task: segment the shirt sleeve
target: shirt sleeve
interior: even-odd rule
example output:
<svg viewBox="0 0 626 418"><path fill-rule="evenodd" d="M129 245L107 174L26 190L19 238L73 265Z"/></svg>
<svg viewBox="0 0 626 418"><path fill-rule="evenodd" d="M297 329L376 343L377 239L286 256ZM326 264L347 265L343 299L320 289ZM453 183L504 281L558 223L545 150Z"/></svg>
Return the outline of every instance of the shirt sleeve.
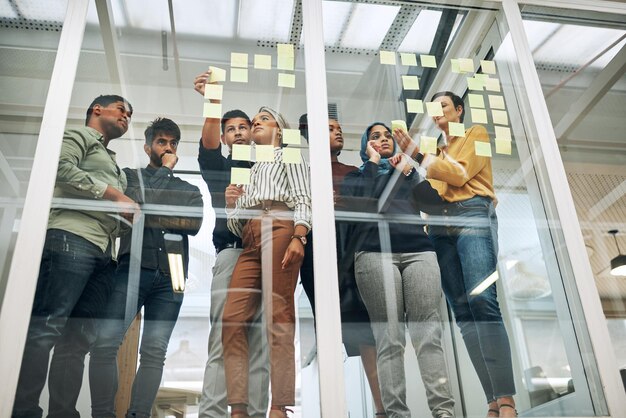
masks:
<svg viewBox="0 0 626 418"><path fill-rule="evenodd" d="M242 238L243 222L240 218L240 214L241 210L238 199L235 209L226 208L227 222L227 227L232 233L238 237Z"/></svg>
<svg viewBox="0 0 626 418"><path fill-rule="evenodd" d="M311 228L311 202L310 179L310 171L307 163L302 159L300 164L285 164L286 174L291 196L294 202L294 226L299 225L304 225L309 231Z"/></svg>

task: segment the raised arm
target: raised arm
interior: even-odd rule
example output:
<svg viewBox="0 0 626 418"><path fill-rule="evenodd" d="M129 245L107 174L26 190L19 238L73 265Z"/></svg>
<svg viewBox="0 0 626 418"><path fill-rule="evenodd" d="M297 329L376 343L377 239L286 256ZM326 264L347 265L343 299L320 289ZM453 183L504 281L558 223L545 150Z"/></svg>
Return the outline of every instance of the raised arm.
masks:
<svg viewBox="0 0 626 418"><path fill-rule="evenodd" d="M202 130L201 142L203 147L210 150L220 147L220 118L206 118ZM195 77L194 82L194 89L204 97L205 92L205 86L208 81L211 74L211 70L208 70ZM210 103L221 103L221 100L210 99Z"/></svg>

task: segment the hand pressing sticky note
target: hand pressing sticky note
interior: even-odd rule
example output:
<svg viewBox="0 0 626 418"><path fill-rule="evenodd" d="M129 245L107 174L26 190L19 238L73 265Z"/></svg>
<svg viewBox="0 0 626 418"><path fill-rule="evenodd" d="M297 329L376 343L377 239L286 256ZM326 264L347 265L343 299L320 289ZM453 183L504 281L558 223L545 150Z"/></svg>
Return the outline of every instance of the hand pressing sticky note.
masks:
<svg viewBox="0 0 626 418"><path fill-rule="evenodd" d="M506 127L499 126L495 126L495 136L496 140L498 139L511 141L511 138L512 140L510 128Z"/></svg>
<svg viewBox="0 0 626 418"><path fill-rule="evenodd" d="M505 108L505 104L502 96L496 95L490 95L488 96L489 100L489 104L492 109L500 109L504 110Z"/></svg>
<svg viewBox="0 0 626 418"><path fill-rule="evenodd" d="M403 66L417 66L417 62L416 55L412 53L400 53L401 58L401 62Z"/></svg>
<svg viewBox="0 0 626 418"><path fill-rule="evenodd" d="M385 51L381 50L379 54L380 59L380 63L386 65L395 65L396 63L396 57L394 52L390 51Z"/></svg>
<svg viewBox="0 0 626 418"><path fill-rule="evenodd" d="M402 77L402 81L404 90L419 90L419 81L417 77L418 76L403 75Z"/></svg>
<svg viewBox="0 0 626 418"><path fill-rule="evenodd" d="M492 155L491 146L489 142L475 141L475 153L477 156L492 157Z"/></svg>
<svg viewBox="0 0 626 418"><path fill-rule="evenodd" d="M477 79L473 77L467 77L467 82L469 90L480 91L484 90L483 89L483 82L479 79Z"/></svg>
<svg viewBox="0 0 626 418"><path fill-rule="evenodd" d="M456 59L451 59L451 72L454 73L460 73L460 65L458 60Z"/></svg>
<svg viewBox="0 0 626 418"><path fill-rule="evenodd" d="M420 152L424 153L435 154L436 154L437 150L437 138L433 137L423 136L421 136L420 143Z"/></svg>
<svg viewBox="0 0 626 418"><path fill-rule="evenodd" d="M301 138L300 131L297 129L283 129L282 134L282 142L285 144L296 144L296 145L301 143Z"/></svg>
<svg viewBox="0 0 626 418"><path fill-rule="evenodd" d="M231 52L231 67L246 68L248 67L248 54L246 53L237 53L233 52L232 54Z"/></svg>
<svg viewBox="0 0 626 418"><path fill-rule="evenodd" d="M247 83L248 81L248 69L244 68L231 68L230 81L233 82Z"/></svg>
<svg viewBox="0 0 626 418"><path fill-rule="evenodd" d="M222 107L221 103L214 103L206 102L208 103L204 103L203 116L203 117L208 118L210 118L221 119L222 115Z"/></svg>
<svg viewBox="0 0 626 418"><path fill-rule="evenodd" d="M464 72L469 73L474 72L474 64L472 59L466 58L459 58L458 60L459 64L459 68L461 72Z"/></svg>
<svg viewBox="0 0 626 418"><path fill-rule="evenodd" d="M437 68L436 60L435 56L431 55L420 55L420 59L422 67L427 68Z"/></svg>
<svg viewBox="0 0 626 418"><path fill-rule="evenodd" d="M441 116L443 116L443 112L441 102L426 102L426 107L428 115L432 117Z"/></svg>
<svg viewBox="0 0 626 418"><path fill-rule="evenodd" d="M391 121L392 127L391 125L392 134L395 129L400 129L406 131L404 132L408 132L408 129L405 121L403 120L393 120Z"/></svg>
<svg viewBox="0 0 626 418"><path fill-rule="evenodd" d="M246 185L250 184L250 174L251 170L248 168L233 167L231 170L231 178L230 183L237 185Z"/></svg>
<svg viewBox="0 0 626 418"><path fill-rule="evenodd" d="M468 98L470 107L475 108L485 108L485 105L483 96L479 94L470 94L472 93L468 94Z"/></svg>
<svg viewBox="0 0 626 418"><path fill-rule="evenodd" d="M485 109L479 109L471 108L471 118L473 123L476 123L487 124L487 114Z"/></svg>
<svg viewBox="0 0 626 418"><path fill-rule="evenodd" d="M406 101L407 109L407 113L424 113L424 109L422 100L408 99Z"/></svg>
<svg viewBox="0 0 626 418"><path fill-rule="evenodd" d="M511 140L501 139L496 138L495 141L496 149L496 153L499 154L511 155L511 145L512 141Z"/></svg>
<svg viewBox="0 0 626 418"><path fill-rule="evenodd" d="M448 122L448 132L449 136L462 137L466 136L465 135L465 127L463 123Z"/></svg>
<svg viewBox="0 0 626 418"><path fill-rule="evenodd" d="M294 49L294 45L292 44L277 43L277 55L280 56L289 56L294 57L295 54Z"/></svg>
<svg viewBox="0 0 626 418"><path fill-rule="evenodd" d="M486 79L484 84L487 91L500 92L501 90L500 83L498 79L493 78L489 78L487 79Z"/></svg>
<svg viewBox="0 0 626 418"><path fill-rule="evenodd" d="M508 116L506 111L498 110L492 110L492 116L494 125L495 124L504 125L508 125Z"/></svg>
<svg viewBox="0 0 626 418"><path fill-rule="evenodd" d="M288 164L299 164L302 162L301 157L301 153L300 149L294 148L284 148L282 152L282 159L283 163Z"/></svg>
<svg viewBox="0 0 626 418"><path fill-rule="evenodd" d="M254 54L254 67L255 69L259 69L270 70L271 68L271 55Z"/></svg>
<svg viewBox="0 0 626 418"><path fill-rule="evenodd" d="M282 70L294 71L294 56L284 55L278 55L277 58L277 69Z"/></svg>
<svg viewBox="0 0 626 418"><path fill-rule="evenodd" d="M279 87L294 88L295 88L295 74L279 73L278 76L278 83L277 83Z"/></svg>
<svg viewBox="0 0 626 418"><path fill-rule="evenodd" d="M216 67L210 66L209 69L211 73L210 74L209 78L208 83L222 82L226 81L226 70Z"/></svg>
<svg viewBox="0 0 626 418"><path fill-rule="evenodd" d="M215 84L207 84L206 83L205 88L204 98L207 99L222 100L223 94L223 85Z"/></svg>
<svg viewBox="0 0 626 418"><path fill-rule="evenodd" d="M256 162L274 162L274 147L271 145L255 145L255 152Z"/></svg>
<svg viewBox="0 0 626 418"><path fill-rule="evenodd" d="M251 146L243 144L233 144L232 149L232 160L243 161L251 161Z"/></svg>
<svg viewBox="0 0 626 418"><path fill-rule="evenodd" d="M482 72L485 74L496 74L496 67L494 61L486 60L480 60Z"/></svg>

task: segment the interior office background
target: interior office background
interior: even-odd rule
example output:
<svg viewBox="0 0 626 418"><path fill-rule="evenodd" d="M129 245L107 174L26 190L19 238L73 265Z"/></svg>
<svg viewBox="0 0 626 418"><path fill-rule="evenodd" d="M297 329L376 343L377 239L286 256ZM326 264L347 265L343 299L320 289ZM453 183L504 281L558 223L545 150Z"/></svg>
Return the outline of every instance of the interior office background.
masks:
<svg viewBox="0 0 626 418"><path fill-rule="evenodd" d="M611 260L626 250L626 76L626 8L622 2L577 1L574 8L566 2L412 1L328 1L321 1L326 81L325 90L330 107L342 124L346 144L339 160L359 166L359 140L366 125L375 120L405 119L415 135L436 135L427 115L406 113L406 98L427 99L436 90L452 90L469 99L465 75L452 71L451 58L471 58L477 69L481 59L495 61L512 133L512 154L493 153L494 179L499 201L500 234L499 287L513 347L520 408L529 416L573 416L620 416L607 408L602 386L604 370L595 361L594 335L586 335L590 328L607 327L614 371L626 368L626 277L610 275ZM177 401L187 404L187 417L198 413L193 399L201 387L209 325L210 271L216 254L210 242L213 214L207 189L197 172L197 149L202 122L203 100L192 87L193 77L212 65L229 69L231 51L251 54L248 83L225 82L224 110L239 106L251 115L264 103L281 110L293 128L307 108L307 96L316 94L304 88L311 66L305 64L303 26L308 18L301 0L155 1L90 1L65 126L82 126L86 106L98 94L117 93L129 98L135 110L129 132L111 143L120 167L145 165L142 131L155 116L168 116L180 124L183 133L177 170L205 194L205 220L201 233L192 239L191 261L184 306L170 343L162 385L186 394ZM66 47L59 42L73 0L4 0L0 2L0 214L0 296L4 297L9 280L21 280L11 268L17 237L27 219L21 217L28 188L37 188L37 178L30 177L39 141L47 140L42 121L58 51ZM299 287L298 380L300 406L300 416L314 416L319 407L316 349L310 305ZM446 343L455 377L459 414L481 414L483 406L478 384L456 329L447 325ZM368 389L357 358L345 358L346 406L353 416L373 416ZM295 88L277 86L277 69L259 70L252 67L253 54L271 54L275 63L277 42L296 45L295 69L282 72L295 75ZM584 261L591 275L581 278L563 230L568 228L558 210L558 193L566 193L573 204L575 224L586 250ZM549 117L558 160L545 151L545 130L534 117L543 104L532 100L522 64L531 59ZM402 66L399 53L431 54L437 56L438 67ZM412 409L423 412L426 404L418 378L408 381ZM420 78L419 92L403 91L401 75L414 74ZM587 300L600 300L602 324L584 309ZM511 32L521 28L531 56L526 56L515 42ZM381 65L380 50L396 51L396 66ZM417 364L407 349L407 376L417 376ZM87 416L89 403L86 378L79 405ZM521 26L505 11L505 3L513 4L521 16ZM566 181L555 187L554 170L563 165ZM592 293L580 291L581 279L593 282ZM39 253L33 253L31 262L38 262Z"/></svg>

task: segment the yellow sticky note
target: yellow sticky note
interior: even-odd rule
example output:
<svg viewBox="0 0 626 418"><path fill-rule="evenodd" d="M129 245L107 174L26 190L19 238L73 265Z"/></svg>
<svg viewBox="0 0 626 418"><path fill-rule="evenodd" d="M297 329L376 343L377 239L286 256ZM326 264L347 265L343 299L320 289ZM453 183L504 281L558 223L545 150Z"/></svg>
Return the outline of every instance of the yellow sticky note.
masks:
<svg viewBox="0 0 626 418"><path fill-rule="evenodd" d="M247 68L248 66L248 54L246 53L237 53L233 52L232 54L231 52L231 67Z"/></svg>
<svg viewBox="0 0 626 418"><path fill-rule="evenodd" d="M433 137L423 136L421 136L420 143L420 152L425 153L436 154L437 150L437 138Z"/></svg>
<svg viewBox="0 0 626 418"><path fill-rule="evenodd" d="M425 102L428 115L432 117L439 116L443 116L443 112L441 102Z"/></svg>
<svg viewBox="0 0 626 418"><path fill-rule="evenodd" d="M505 105L504 100L502 96L490 95L488 96L489 100L489 104L492 109L505 109Z"/></svg>
<svg viewBox="0 0 626 418"><path fill-rule="evenodd" d="M292 44L277 43L277 55L280 56L289 56L294 57L295 54L294 49L294 45Z"/></svg>
<svg viewBox="0 0 626 418"><path fill-rule="evenodd" d="M250 174L251 170L248 168L233 167L231 170L231 179L230 183L237 185L246 185L250 184Z"/></svg>
<svg viewBox="0 0 626 418"><path fill-rule="evenodd" d="M423 103L422 100L408 99L406 101L407 109L407 113L424 113Z"/></svg>
<svg viewBox="0 0 626 418"><path fill-rule="evenodd" d="M475 153L477 156L492 157L492 155L491 146L489 142L475 141Z"/></svg>
<svg viewBox="0 0 626 418"><path fill-rule="evenodd" d="M408 129L405 121L403 120L393 120L391 121L392 127L391 125L392 132L396 129L401 129L405 131L406 132L408 132Z"/></svg>
<svg viewBox="0 0 626 418"><path fill-rule="evenodd" d="M485 74L496 74L496 67L494 61L486 60L480 60L482 72Z"/></svg>
<svg viewBox="0 0 626 418"><path fill-rule="evenodd" d="M270 70L271 68L271 55L255 54L254 57L254 68L257 69L261 69Z"/></svg>
<svg viewBox="0 0 626 418"><path fill-rule="evenodd" d="M469 103L470 107L475 108L485 108L484 99L482 95L478 94L470 94L472 93L468 94Z"/></svg>
<svg viewBox="0 0 626 418"><path fill-rule="evenodd" d="M294 88L295 88L295 74L279 73L278 76L278 83L277 83L279 87Z"/></svg>
<svg viewBox="0 0 626 418"><path fill-rule="evenodd" d="M394 52L390 51L385 51L381 50L379 54L381 64L390 65L395 65L396 63L396 56Z"/></svg>
<svg viewBox="0 0 626 418"><path fill-rule="evenodd" d="M482 91L483 89L483 82L480 80L473 77L467 77L467 82L469 90L474 90L478 91L478 90Z"/></svg>
<svg viewBox="0 0 626 418"><path fill-rule="evenodd" d="M251 161L251 146L243 144L233 144L232 149L232 160L245 161Z"/></svg>
<svg viewBox="0 0 626 418"><path fill-rule="evenodd" d="M487 74L476 74L475 73L474 78L481 81L482 84L483 82L483 86L487 79L488 79L491 77Z"/></svg>
<svg viewBox="0 0 626 418"><path fill-rule="evenodd" d="M451 72L454 73L460 73L460 65L458 60L456 59L451 59Z"/></svg>
<svg viewBox="0 0 626 418"><path fill-rule="evenodd" d="M437 68L436 60L435 56L429 55L420 55L420 59L422 67L427 68Z"/></svg>
<svg viewBox="0 0 626 418"><path fill-rule="evenodd" d="M211 72L208 83L220 82L222 82L226 81L226 70L217 67L211 66L210 65L209 69Z"/></svg>
<svg viewBox="0 0 626 418"><path fill-rule="evenodd" d="M473 123L476 123L487 124L487 114L485 109L479 109L471 108L471 118Z"/></svg>
<svg viewBox="0 0 626 418"><path fill-rule="evenodd" d="M469 73L474 72L474 64L472 59L466 58L459 58L458 60L459 64L459 68L461 72L465 72Z"/></svg>
<svg viewBox="0 0 626 418"><path fill-rule="evenodd" d="M416 55L412 53L400 53L401 58L401 62L403 66L417 66L417 62Z"/></svg>
<svg viewBox="0 0 626 418"><path fill-rule="evenodd" d="M273 145L255 145L255 156L257 162L274 162L274 149Z"/></svg>
<svg viewBox="0 0 626 418"><path fill-rule="evenodd" d="M492 110L492 116L494 125L495 124L504 125L508 125L508 116L506 111L500 110Z"/></svg>
<svg viewBox="0 0 626 418"><path fill-rule="evenodd" d="M485 85L485 89L488 91L500 92L501 90L499 79L492 78L488 78L487 80L486 78L484 85Z"/></svg>
<svg viewBox="0 0 626 418"><path fill-rule="evenodd" d="M283 163L288 164L299 164L302 162L301 157L301 153L300 149L294 148L283 148L282 157L282 159Z"/></svg>
<svg viewBox="0 0 626 418"><path fill-rule="evenodd" d="M463 123L448 122L448 133L450 136L463 137L465 136L465 127Z"/></svg>
<svg viewBox="0 0 626 418"><path fill-rule="evenodd" d="M510 128L506 127L499 126L495 126L495 138L498 139L506 140L511 141L512 137L511 136L511 132Z"/></svg>
<svg viewBox="0 0 626 418"><path fill-rule="evenodd" d="M511 145L512 141L511 140L501 139L496 138L495 141L496 149L496 153L499 154L511 155Z"/></svg>
<svg viewBox="0 0 626 418"><path fill-rule="evenodd" d="M301 138L300 131L297 129L283 129L282 134L282 142L285 144L300 144L301 142Z"/></svg>
<svg viewBox="0 0 626 418"><path fill-rule="evenodd" d="M205 88L204 98L207 99L222 100L223 94L223 85L215 84L207 84L206 83Z"/></svg>
<svg viewBox="0 0 626 418"><path fill-rule="evenodd" d="M402 81L404 90L419 90L419 81L417 77L417 76L402 75Z"/></svg>
<svg viewBox="0 0 626 418"><path fill-rule="evenodd" d="M284 55L278 55L277 58L277 69L282 70L294 71L294 56Z"/></svg>
<svg viewBox="0 0 626 418"><path fill-rule="evenodd" d="M214 103L206 102L204 104L203 117L208 118L215 118L220 119L222 115L222 107L221 103Z"/></svg>
<svg viewBox="0 0 626 418"><path fill-rule="evenodd" d="M231 68L230 82L234 82L247 83L248 81L248 69L244 68Z"/></svg>

